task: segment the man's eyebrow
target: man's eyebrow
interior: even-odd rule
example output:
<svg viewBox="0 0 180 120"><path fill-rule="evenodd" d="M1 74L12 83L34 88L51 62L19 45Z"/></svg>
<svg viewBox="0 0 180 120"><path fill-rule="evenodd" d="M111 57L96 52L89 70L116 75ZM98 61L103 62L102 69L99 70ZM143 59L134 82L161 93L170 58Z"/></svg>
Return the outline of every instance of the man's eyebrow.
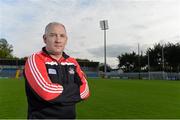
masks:
<svg viewBox="0 0 180 120"><path fill-rule="evenodd" d="M56 33L50 32L52 33L48 33L51 34L58 34ZM67 34L65 33L59 33L62 34Z"/></svg>

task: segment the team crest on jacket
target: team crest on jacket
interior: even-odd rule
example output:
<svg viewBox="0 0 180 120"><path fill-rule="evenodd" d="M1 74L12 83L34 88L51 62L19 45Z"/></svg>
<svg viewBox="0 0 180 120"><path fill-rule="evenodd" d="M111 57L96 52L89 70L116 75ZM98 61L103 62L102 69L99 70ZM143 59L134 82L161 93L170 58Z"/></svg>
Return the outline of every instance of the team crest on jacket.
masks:
<svg viewBox="0 0 180 120"><path fill-rule="evenodd" d="M74 68L71 68L70 66L69 70L69 74L74 74L75 73Z"/></svg>

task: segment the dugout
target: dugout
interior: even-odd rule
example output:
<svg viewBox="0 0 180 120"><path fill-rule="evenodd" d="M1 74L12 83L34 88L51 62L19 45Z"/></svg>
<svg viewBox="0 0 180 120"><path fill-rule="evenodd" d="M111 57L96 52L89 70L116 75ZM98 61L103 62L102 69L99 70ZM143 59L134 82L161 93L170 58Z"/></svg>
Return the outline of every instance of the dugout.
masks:
<svg viewBox="0 0 180 120"><path fill-rule="evenodd" d="M0 77L11 77L15 78L14 77L18 78L19 76L22 77L23 75L22 73L24 68L25 62L25 60L9 59L0 59ZM81 67L81 68L85 73L87 77L98 77L99 75L99 62L92 62L82 61L78 61L78 62Z"/></svg>
<svg viewBox="0 0 180 120"><path fill-rule="evenodd" d="M80 61L78 62L81 67L81 68L85 73L87 76L88 77L99 77L99 62L88 62L84 61L86 62Z"/></svg>
<svg viewBox="0 0 180 120"><path fill-rule="evenodd" d="M14 78L18 78L23 76L22 73L23 75L24 63L25 65L25 60L9 59L0 59L0 77L5 77L10 78L8 77Z"/></svg>

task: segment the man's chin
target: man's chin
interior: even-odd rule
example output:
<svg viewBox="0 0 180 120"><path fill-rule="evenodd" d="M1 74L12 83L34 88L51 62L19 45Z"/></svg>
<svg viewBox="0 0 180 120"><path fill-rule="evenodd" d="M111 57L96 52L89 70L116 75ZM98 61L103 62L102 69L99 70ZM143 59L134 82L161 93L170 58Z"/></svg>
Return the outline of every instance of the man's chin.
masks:
<svg viewBox="0 0 180 120"><path fill-rule="evenodd" d="M64 51L48 51L49 54L54 55L62 55L62 52Z"/></svg>
<svg viewBox="0 0 180 120"><path fill-rule="evenodd" d="M62 51L56 51L52 53L55 55L61 55L62 53Z"/></svg>

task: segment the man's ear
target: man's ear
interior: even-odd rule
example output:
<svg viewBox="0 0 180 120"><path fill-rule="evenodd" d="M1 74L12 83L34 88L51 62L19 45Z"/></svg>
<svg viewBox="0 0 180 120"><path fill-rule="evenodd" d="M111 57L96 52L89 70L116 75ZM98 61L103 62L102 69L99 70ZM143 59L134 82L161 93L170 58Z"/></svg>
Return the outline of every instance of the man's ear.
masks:
<svg viewBox="0 0 180 120"><path fill-rule="evenodd" d="M46 45L46 35L44 33L43 38L43 40Z"/></svg>

